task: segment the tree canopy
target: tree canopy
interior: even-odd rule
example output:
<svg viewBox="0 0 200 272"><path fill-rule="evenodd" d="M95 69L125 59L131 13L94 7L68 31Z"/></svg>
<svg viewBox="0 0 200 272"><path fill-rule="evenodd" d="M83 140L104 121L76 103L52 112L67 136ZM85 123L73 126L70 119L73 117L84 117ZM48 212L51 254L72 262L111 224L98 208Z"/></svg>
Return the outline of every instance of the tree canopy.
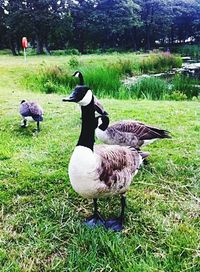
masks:
<svg viewBox="0 0 200 272"><path fill-rule="evenodd" d="M184 43L188 38L193 42L199 43L200 39L200 0L94 0L0 0L0 48L10 48L15 56L20 51L21 45L21 37L26 36L33 47L36 48L38 54L55 49L77 48L80 52L84 52L88 50L100 48L105 49L109 48L128 49L136 50L140 48L149 49L154 48L156 44L165 44Z"/></svg>

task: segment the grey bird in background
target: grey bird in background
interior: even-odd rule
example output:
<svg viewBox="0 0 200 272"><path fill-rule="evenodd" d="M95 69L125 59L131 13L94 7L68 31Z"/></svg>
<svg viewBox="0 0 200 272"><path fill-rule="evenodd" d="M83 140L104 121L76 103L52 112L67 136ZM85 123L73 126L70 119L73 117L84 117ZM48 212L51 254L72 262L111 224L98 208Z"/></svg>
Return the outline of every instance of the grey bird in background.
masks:
<svg viewBox="0 0 200 272"><path fill-rule="evenodd" d="M19 111L23 119L22 122L21 127L27 127L28 125L27 121L31 118L33 121L37 122L37 130L39 133L40 129L40 122L43 121L43 110L40 105L36 102L30 101L22 100L20 104L20 107Z"/></svg>

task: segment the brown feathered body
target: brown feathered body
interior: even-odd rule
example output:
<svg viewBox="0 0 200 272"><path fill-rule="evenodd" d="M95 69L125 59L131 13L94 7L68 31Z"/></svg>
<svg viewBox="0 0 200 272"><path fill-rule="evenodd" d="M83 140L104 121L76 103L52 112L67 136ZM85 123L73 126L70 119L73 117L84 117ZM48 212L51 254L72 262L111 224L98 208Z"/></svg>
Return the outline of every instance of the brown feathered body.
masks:
<svg viewBox="0 0 200 272"><path fill-rule="evenodd" d="M104 142L104 143L113 145L114 144L125 146L130 146L134 147L138 149L142 146L152 142L158 139L167 138L171 138L168 131L156 128L157 127L150 126L140 122L131 120L125 120L123 121L117 122L111 125L104 131L98 128L96 130L96 134L97 138Z"/></svg>
<svg viewBox="0 0 200 272"><path fill-rule="evenodd" d="M131 183L133 176L137 173L139 168L142 163L144 154L140 153L137 151L131 148L114 145L96 145L94 147L94 151L88 148L81 146L77 146L74 151L69 164L69 174L71 183L74 190L82 196L88 198L99 198L108 196L113 195L125 193L128 189Z"/></svg>

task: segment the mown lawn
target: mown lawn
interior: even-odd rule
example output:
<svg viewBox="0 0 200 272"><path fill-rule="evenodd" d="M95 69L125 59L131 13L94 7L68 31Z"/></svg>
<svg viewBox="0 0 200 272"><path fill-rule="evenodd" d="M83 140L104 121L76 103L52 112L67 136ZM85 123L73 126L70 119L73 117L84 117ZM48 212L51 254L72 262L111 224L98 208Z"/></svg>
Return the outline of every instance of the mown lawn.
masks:
<svg viewBox="0 0 200 272"><path fill-rule="evenodd" d="M19 83L21 77L26 69L34 69L41 60L33 56L33 63L27 67L21 59L2 56L0 60L0 71L1 75L0 88L0 199L0 272L45 271L78 271L82 272L107 271L143 272L166 271L190 271L195 272L200 271L199 231L200 223L199 217L200 205L199 192L200 166L200 109L199 102L145 101L102 99L102 103L110 114L111 121L123 119L136 119L171 131L173 138L157 142L145 148L151 153L148 165L142 168L135 178L127 195L128 201L125 228L122 233L115 233L111 231L106 231L102 228L89 229L83 225L84 218L91 213L92 203L79 197L71 188L67 172L68 163L80 131L80 112L76 105L62 103L62 95L33 93L21 87ZM37 135L34 131L36 124L31 123L27 129L20 128L20 117L18 113L19 102L24 98L38 100L45 110L45 114L41 132ZM101 212L107 216L119 213L119 198L100 200ZM42 57L47 61L60 62L63 58Z"/></svg>

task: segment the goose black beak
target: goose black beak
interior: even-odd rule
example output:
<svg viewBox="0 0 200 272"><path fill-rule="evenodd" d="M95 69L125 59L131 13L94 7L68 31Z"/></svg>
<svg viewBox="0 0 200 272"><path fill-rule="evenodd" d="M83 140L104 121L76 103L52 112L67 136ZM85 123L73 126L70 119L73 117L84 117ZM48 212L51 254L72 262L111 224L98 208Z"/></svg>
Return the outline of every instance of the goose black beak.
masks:
<svg viewBox="0 0 200 272"><path fill-rule="evenodd" d="M64 102L77 102L76 97L73 93L70 95L70 96L63 99L61 100Z"/></svg>
<svg viewBox="0 0 200 272"><path fill-rule="evenodd" d="M75 71L72 76L75 77L76 77L76 76L79 72L80 71Z"/></svg>

